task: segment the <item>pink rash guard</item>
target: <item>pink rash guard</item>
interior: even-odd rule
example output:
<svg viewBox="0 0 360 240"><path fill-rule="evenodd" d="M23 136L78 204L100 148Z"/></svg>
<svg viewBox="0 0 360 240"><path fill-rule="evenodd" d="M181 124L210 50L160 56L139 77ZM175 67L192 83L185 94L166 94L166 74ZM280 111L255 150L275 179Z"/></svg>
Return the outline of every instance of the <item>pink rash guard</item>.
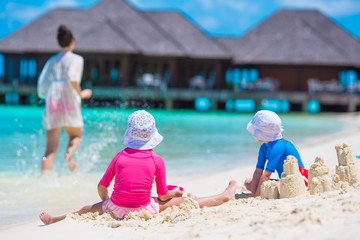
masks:
<svg viewBox="0 0 360 240"><path fill-rule="evenodd" d="M115 175L115 182L113 191L111 197L111 201L118 206L129 208L135 208L144 207L150 204L152 185L155 177L156 182L157 192L158 195L166 195L168 192L166 181L166 173L164 160L150 149L148 150L137 150L129 148L126 148L120 152L113 158L100 182L101 186L102 185L108 188Z"/></svg>

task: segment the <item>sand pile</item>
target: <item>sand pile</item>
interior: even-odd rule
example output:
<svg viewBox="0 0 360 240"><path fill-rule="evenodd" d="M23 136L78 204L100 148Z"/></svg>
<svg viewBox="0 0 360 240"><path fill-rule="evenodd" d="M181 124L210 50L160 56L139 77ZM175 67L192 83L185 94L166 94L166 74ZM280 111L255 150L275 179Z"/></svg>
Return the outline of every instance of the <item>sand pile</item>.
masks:
<svg viewBox="0 0 360 240"><path fill-rule="evenodd" d="M329 168L324 164L324 159L321 157L316 157L315 161L311 166L309 170L309 188L310 194L315 195L313 194L318 194L330 191L334 189L333 184L333 180L330 174Z"/></svg>
<svg viewBox="0 0 360 240"><path fill-rule="evenodd" d="M154 215L147 211L148 210L144 210L137 212L132 212L127 215L123 220L118 219L109 212L100 215L96 212L97 213L88 213L80 215L78 214L68 214L67 217L74 220L92 222L96 225L106 225L110 227L114 228L122 226L131 227L141 227L145 228L149 226L149 225L169 223L176 223L188 219L192 213L193 209L199 209L199 205L195 200L190 198L186 198L184 202L178 206L174 206L166 209L162 212Z"/></svg>
<svg viewBox="0 0 360 240"><path fill-rule="evenodd" d="M304 181L303 177L300 173L299 171L298 162L296 158L290 155L289 155L285 161L283 167L284 171L281 175L280 192L280 198L290 198L299 196L304 195L307 193L307 189L304 183Z"/></svg>
<svg viewBox="0 0 360 240"><path fill-rule="evenodd" d="M280 194L277 185L278 185L277 181L269 180L267 181L265 181L261 186L261 190L260 188L261 195L260 193L261 198L270 199L276 199L280 198Z"/></svg>
<svg viewBox="0 0 360 240"><path fill-rule="evenodd" d="M356 160L349 146L345 144L339 144L335 146L337 154L338 164L336 167L336 174L331 176L329 169L324 163L323 158L317 157L314 163L311 167L309 171L309 188L310 194L319 194L330 191L334 190L345 189L349 187L359 187L360 183L360 171L359 164Z"/></svg>
<svg viewBox="0 0 360 240"><path fill-rule="evenodd" d="M346 143L336 145L335 148L337 153L338 163L336 167L336 174L331 175L328 167L326 166L322 157L316 157L315 161L311 166L309 170L309 187L308 189L311 195L318 194L334 190L344 189L350 187L360 187L360 167L352 152L352 151ZM306 194L307 190L303 182L303 178L298 169L297 159L292 156L288 156L283 165L284 171L281 176L280 193L279 194L276 182L270 180L263 183L261 187L261 197L266 199L289 198Z"/></svg>
<svg viewBox="0 0 360 240"><path fill-rule="evenodd" d="M335 146L336 152L337 152L338 164L336 167L336 174L337 174L340 181L339 184L341 188L343 188L347 186L347 185L355 187L359 187L360 183L360 170L359 163L357 162L353 153L349 146L347 144L343 143L344 144L339 144Z"/></svg>
<svg viewBox="0 0 360 240"><path fill-rule="evenodd" d="M296 158L290 155L284 162L283 168L284 170L281 175L280 188L280 193L278 187L278 182L270 180L263 182L260 190L260 194L261 198L272 199L286 198L290 198L299 196L303 195L307 193L307 189L304 183L303 177L299 171L298 162Z"/></svg>
<svg viewBox="0 0 360 240"><path fill-rule="evenodd" d="M269 180L263 183L260 190L262 198L271 199L286 198L290 198L299 196L307 194L307 189L304 183L303 177L299 171L298 162L296 158L290 155L284 162L283 168L284 170L281 175L280 190L280 194L277 186L278 182Z"/></svg>

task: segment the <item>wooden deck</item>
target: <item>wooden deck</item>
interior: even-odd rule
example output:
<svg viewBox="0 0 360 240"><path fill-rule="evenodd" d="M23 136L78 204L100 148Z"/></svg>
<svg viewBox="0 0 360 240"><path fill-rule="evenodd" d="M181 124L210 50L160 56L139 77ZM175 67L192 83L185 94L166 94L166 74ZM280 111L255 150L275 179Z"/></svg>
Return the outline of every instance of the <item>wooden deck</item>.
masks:
<svg viewBox="0 0 360 240"><path fill-rule="evenodd" d="M356 111L357 107L360 107L360 94L338 93L319 93L297 92L271 92L259 91L237 92L233 90L205 90L183 89L169 89L165 90L155 89L143 89L132 87L122 88L124 87L93 87L93 100L118 100L122 101L133 100L143 100L164 101L166 108L172 108L173 101L193 101L198 97L206 97L212 100L217 107L217 103L223 103L229 99L253 99L258 103L265 99L281 99L288 100L292 104L299 104L305 106L309 100L317 100L322 105L345 106L348 111ZM21 96L36 96L36 86L19 86L15 88L8 85L0 85L0 96L4 96L7 92L16 92Z"/></svg>

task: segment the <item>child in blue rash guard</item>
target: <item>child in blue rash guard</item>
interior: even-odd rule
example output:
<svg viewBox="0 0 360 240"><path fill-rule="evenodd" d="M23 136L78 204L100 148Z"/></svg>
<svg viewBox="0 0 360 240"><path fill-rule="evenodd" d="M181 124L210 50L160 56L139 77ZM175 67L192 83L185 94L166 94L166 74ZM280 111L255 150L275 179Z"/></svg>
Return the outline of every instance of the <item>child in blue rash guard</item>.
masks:
<svg viewBox="0 0 360 240"><path fill-rule="evenodd" d="M298 160L299 170L304 177L305 183L307 186L307 180L308 170L305 169L299 154L293 143L284 139L281 133L283 130L281 126L281 120L277 114L273 112L265 110L257 112L253 118L248 124L247 129L255 138L259 142L263 142L260 148L256 168L254 172L253 177L245 180L245 187L251 192L251 196L255 197L260 195L260 188L262 183L268 180L273 172L277 171L278 175L281 176L283 169L284 160L290 155L294 156Z"/></svg>

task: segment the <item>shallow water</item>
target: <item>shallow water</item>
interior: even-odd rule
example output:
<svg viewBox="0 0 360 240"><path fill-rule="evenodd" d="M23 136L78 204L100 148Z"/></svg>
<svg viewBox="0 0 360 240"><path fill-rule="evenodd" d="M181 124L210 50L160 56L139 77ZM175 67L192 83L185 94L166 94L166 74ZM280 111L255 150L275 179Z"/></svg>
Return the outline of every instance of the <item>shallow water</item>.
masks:
<svg viewBox="0 0 360 240"><path fill-rule="evenodd" d="M45 147L45 132L41 124L42 112L42 107L18 106L0 106L0 183L1 187L0 196L0 226L26 219L37 214L42 210L50 210L61 213L65 211L75 210L85 204L89 204L99 200L97 196L96 185L114 155L124 148L121 142L125 131L127 118L134 110L109 108L83 108L84 124L84 134L81 146L75 155L75 159L78 163L78 171L74 174L69 174L63 157L68 139L63 131L53 174L39 179L41 158ZM164 141L154 150L165 159L168 176L206 175L217 172L256 163L256 155L260 146L246 130L247 123L251 120L253 114L246 114L230 113L222 111L206 112L200 112L180 110L167 111L163 110L148 110L156 119L158 131L164 136ZM336 132L345 128L345 124L334 114L328 114L310 115L302 113L281 115L285 131L283 135L286 139L293 140L295 144L302 144L307 138Z"/></svg>

